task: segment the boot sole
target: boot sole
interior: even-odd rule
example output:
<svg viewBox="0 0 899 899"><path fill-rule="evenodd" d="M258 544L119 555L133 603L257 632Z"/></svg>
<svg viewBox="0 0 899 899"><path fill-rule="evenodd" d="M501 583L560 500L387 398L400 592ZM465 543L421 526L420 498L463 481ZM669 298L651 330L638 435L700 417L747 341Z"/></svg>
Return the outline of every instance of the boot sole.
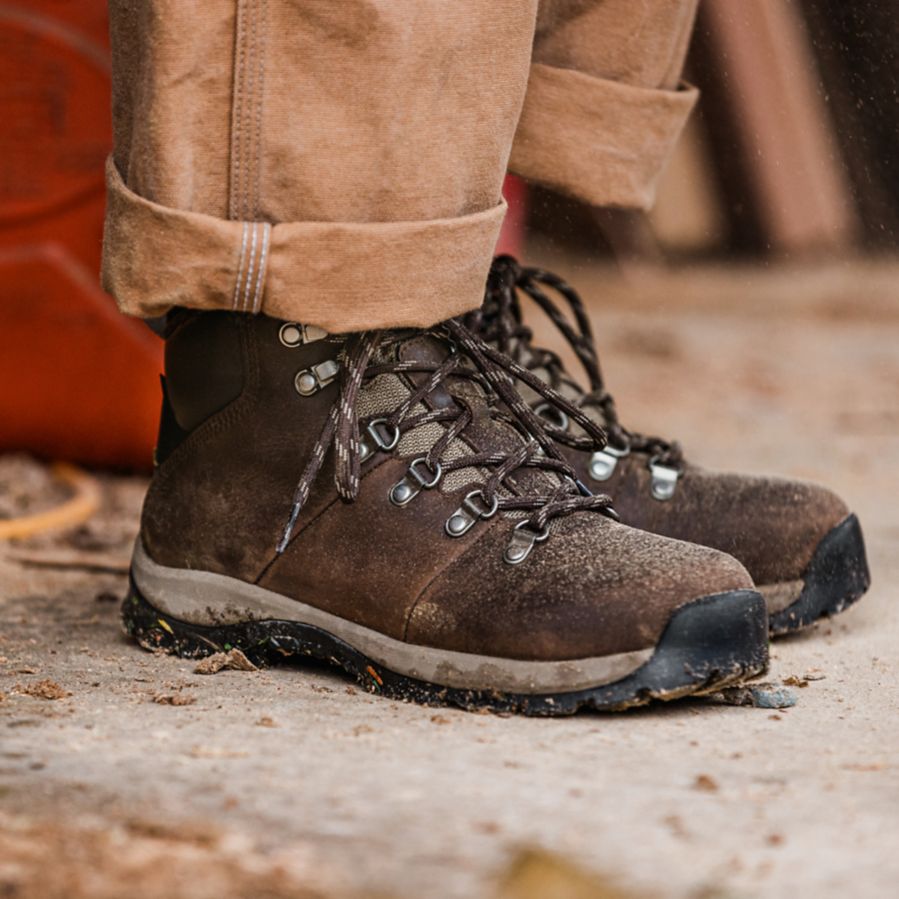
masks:
<svg viewBox="0 0 899 899"><path fill-rule="evenodd" d="M824 617L830 617L840 613L853 604L868 590L871 581L862 531L857 517L853 513L832 529L821 541L803 575L801 591L795 601L781 610L770 612L769 627L772 636L781 636L804 629ZM767 592L764 586L758 588L763 595Z"/></svg>
<svg viewBox="0 0 899 899"><path fill-rule="evenodd" d="M567 716L583 708L612 711L709 691L765 671L768 658L767 614L762 596L751 590L732 591L696 599L675 611L655 649L594 659L532 663L416 647L341 620L341 628L352 632L355 642L373 634L378 659L319 625L291 619L269 618L211 624L189 621L169 614L179 600L166 596L167 611L150 602L138 587L141 571L133 566L130 591L121 608L125 631L146 649L187 658L200 658L237 647L259 668L291 658L310 658L330 663L353 677L366 690L389 698L431 705L454 705L465 709L520 713L535 716ZM242 591L262 589L211 573L162 570L176 574L179 582L199 578L202 589L210 576ZM460 686L428 680L408 672L410 654L420 668L436 664L441 677L470 685ZM541 683L567 681L579 689L541 689ZM510 681L526 682L526 689L497 689L495 685ZM302 604L262 590L278 602L309 609ZM187 617L197 606L193 597L181 602ZM227 610L216 593L205 593L216 598L216 609ZM581 685L591 675L606 682ZM624 667L634 669L620 677L613 674Z"/></svg>

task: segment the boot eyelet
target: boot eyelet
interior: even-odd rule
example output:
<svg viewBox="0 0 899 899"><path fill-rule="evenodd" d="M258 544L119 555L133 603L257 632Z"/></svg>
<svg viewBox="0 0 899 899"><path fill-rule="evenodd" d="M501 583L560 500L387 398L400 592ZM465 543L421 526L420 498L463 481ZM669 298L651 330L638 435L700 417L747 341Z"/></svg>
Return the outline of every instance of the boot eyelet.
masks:
<svg viewBox="0 0 899 899"><path fill-rule="evenodd" d="M464 506L475 513L482 519L489 519L498 511L498 500L495 495L490 504L487 503L485 495L481 489L477 489L468 493L462 502ZM475 501L476 498L480 498L481 503L480 508Z"/></svg>
<svg viewBox="0 0 899 899"><path fill-rule="evenodd" d="M417 495L419 491L409 482L408 478L404 478L391 488L388 495L391 502L394 506L402 507L408 504Z"/></svg>
<svg viewBox="0 0 899 899"><path fill-rule="evenodd" d="M461 537L474 523L475 519L466 516L458 511L448 518L445 524L445 532L451 537Z"/></svg>
<svg viewBox="0 0 899 899"><path fill-rule="evenodd" d="M394 449L400 441L400 433L399 428L395 425L391 425L386 418L379 418L371 421L368 425L366 430L376 445L380 450L388 452Z"/></svg>
<svg viewBox="0 0 899 899"><path fill-rule="evenodd" d="M527 519L518 523L513 530L511 541L504 554L504 561L510 564L519 564L527 558L536 543L544 542L549 536L549 528L547 524L538 532L533 529Z"/></svg>
<svg viewBox="0 0 899 899"><path fill-rule="evenodd" d="M340 364L335 360L328 360L298 372L294 380L295 389L302 397L311 396L334 381L340 371Z"/></svg>
<svg viewBox="0 0 899 899"><path fill-rule="evenodd" d="M648 464L651 475L651 495L658 501L669 501L673 496L681 473L678 468L657 462L657 457L653 457Z"/></svg>
<svg viewBox="0 0 899 899"><path fill-rule="evenodd" d="M409 465L409 474L415 478L423 489L428 489L432 488L438 484L442 476L442 466L438 461L433 469L428 465L426 457L422 456L415 459ZM424 478L418 469L422 466L430 473L430 478Z"/></svg>
<svg viewBox="0 0 899 899"><path fill-rule="evenodd" d="M602 482L610 479L614 473L619 460L630 454L630 447L620 448L608 443L604 448L593 453L589 465L589 473L591 478L596 481Z"/></svg>
<svg viewBox="0 0 899 899"><path fill-rule="evenodd" d="M479 520L485 520L490 518L498 511L498 499L494 496L491 504L487 503L485 495L481 489L475 489L467 494L458 508L445 523L445 532L451 537L461 537ZM479 497L480 503L474 501Z"/></svg>
<svg viewBox="0 0 899 899"><path fill-rule="evenodd" d="M301 345L303 341L303 337L301 328L297 323L289 322L281 326L278 334L280 342L286 347L291 348Z"/></svg>
<svg viewBox="0 0 899 899"><path fill-rule="evenodd" d="M430 489L438 484L442 476L442 467L438 461L433 470L428 466L426 457L422 456L415 459L410 463L406 476L392 487L388 495L391 502L395 505L401 507L407 505L423 489ZM425 477L419 470L420 465L428 471L429 477Z"/></svg>
<svg viewBox="0 0 899 899"><path fill-rule="evenodd" d="M567 431L570 425L570 421L569 417L565 412L548 402L544 402L534 407L535 414L553 427L563 431Z"/></svg>
<svg viewBox="0 0 899 899"><path fill-rule="evenodd" d="M293 348L323 339L328 335L324 329L310 325L305 325L294 322L286 322L280 326L278 334L279 340L284 347Z"/></svg>

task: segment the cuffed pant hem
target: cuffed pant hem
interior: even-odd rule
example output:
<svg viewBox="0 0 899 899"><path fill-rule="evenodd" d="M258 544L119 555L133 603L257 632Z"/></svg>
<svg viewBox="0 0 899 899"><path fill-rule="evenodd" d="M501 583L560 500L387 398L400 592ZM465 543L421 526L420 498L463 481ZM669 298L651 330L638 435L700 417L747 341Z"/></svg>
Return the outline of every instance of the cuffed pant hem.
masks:
<svg viewBox="0 0 899 899"><path fill-rule="evenodd" d="M510 169L522 177L546 185L594 205L649 209L654 199L656 183L699 95L691 86L675 91L643 88L590 76L581 72L536 63L532 65L525 102L511 154Z"/></svg>
<svg viewBox="0 0 899 899"><path fill-rule="evenodd" d="M396 327L426 327L475 308L481 303L492 255L506 208L504 200L491 209L461 217L410 222L366 223L299 222L278 224L232 221L158 205L128 190L111 158L107 164L107 207L103 259L103 287L114 296L123 312L143 317L158 316L174 306L256 313L313 324L333 333Z"/></svg>

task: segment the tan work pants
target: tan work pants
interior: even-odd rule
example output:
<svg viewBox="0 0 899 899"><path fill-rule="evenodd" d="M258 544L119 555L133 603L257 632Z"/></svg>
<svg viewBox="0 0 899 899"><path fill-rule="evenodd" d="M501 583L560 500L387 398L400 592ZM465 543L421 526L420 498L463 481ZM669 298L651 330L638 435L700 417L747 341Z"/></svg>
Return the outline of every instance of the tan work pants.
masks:
<svg viewBox="0 0 899 899"><path fill-rule="evenodd" d="M338 332L397 326L427 326L478 306L504 211L501 188L506 169L600 205L647 207L655 182L695 100L695 91L677 86L697 0L110 0L115 150L108 164L108 206L104 245L103 283L127 313L152 317L175 305L204 309L229 309L297 320Z"/></svg>

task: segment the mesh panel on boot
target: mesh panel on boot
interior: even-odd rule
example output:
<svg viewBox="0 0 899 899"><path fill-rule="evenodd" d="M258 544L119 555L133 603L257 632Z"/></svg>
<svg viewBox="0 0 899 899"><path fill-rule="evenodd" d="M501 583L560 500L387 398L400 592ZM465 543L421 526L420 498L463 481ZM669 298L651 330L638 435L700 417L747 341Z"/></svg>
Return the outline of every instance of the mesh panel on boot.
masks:
<svg viewBox="0 0 899 899"><path fill-rule="evenodd" d="M370 380L359 391L357 406L360 418L387 416L397 408L412 392L400 376L387 373ZM445 432L445 426L439 423L428 423L405 433L398 444L398 452L401 457L414 457L426 455ZM450 493L485 483L491 473L483 468L468 467L446 473L438 487L441 492ZM496 434L496 447L508 448L523 441L522 437L514 428L495 420L489 427ZM441 460L450 461L472 454L472 449L466 442L457 438L451 442L441 455ZM480 387L470 383L460 383L459 389L472 406L487 406L486 400ZM527 476L545 481L545 491L550 492L558 486L559 478L553 473L530 471ZM426 410L421 403L411 409L412 416L422 413ZM499 495L509 496L511 492L500 486ZM521 518L524 513L506 513L507 517ZM376 357L382 362L388 355L380 351Z"/></svg>

